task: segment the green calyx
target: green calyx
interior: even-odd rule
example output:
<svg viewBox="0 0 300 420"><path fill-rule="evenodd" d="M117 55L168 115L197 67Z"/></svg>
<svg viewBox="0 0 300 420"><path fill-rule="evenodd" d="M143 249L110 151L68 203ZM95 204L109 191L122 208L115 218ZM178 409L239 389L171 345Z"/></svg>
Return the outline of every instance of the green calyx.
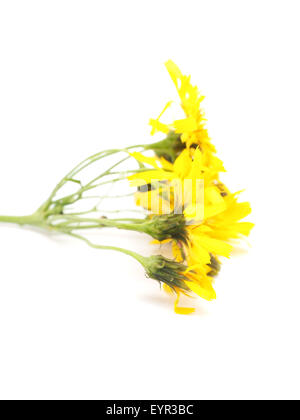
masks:
<svg viewBox="0 0 300 420"><path fill-rule="evenodd" d="M174 131L170 131L165 139L159 142L150 145L146 147L146 150L153 150L160 159L161 157L172 163L174 163L177 157L178 157L182 150L184 150L186 146L181 140L181 134L175 133Z"/></svg>
<svg viewBox="0 0 300 420"><path fill-rule="evenodd" d="M186 227L186 222L183 214L168 214L166 215L155 215L146 219L145 227L144 232L150 235L155 239L162 241L169 239L173 239L182 242L186 244L188 240L188 233Z"/></svg>
<svg viewBox="0 0 300 420"><path fill-rule="evenodd" d="M187 267L183 264L174 261L164 257L160 255L156 255L144 259L143 265L144 265L146 271L146 275L150 278L166 284L172 288L177 287L185 291L191 291L188 287L185 282L187 279L184 273L185 273Z"/></svg>

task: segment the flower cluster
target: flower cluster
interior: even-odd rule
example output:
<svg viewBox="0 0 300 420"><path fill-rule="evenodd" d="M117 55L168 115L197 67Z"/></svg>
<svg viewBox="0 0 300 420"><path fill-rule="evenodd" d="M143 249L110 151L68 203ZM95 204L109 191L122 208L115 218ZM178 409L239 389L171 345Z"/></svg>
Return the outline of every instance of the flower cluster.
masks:
<svg viewBox="0 0 300 420"><path fill-rule="evenodd" d="M224 170L223 162L217 157L205 126L206 120L200 105L204 98L199 92L197 87L192 85L189 76L185 76L172 61L167 61L166 67L174 83L179 96L184 118L163 124L162 119L172 102L168 102L158 118L150 120L152 134L163 133L166 137L158 142L102 151L85 159L64 176L41 206L32 215L20 217L16 216L0 216L0 222L13 223L32 226L77 238L94 248L121 252L134 258L144 267L147 277L157 280L168 293L175 293L175 313L186 314L193 312L194 308L178 306L181 294L190 296L194 293L204 299L211 300L217 298L213 287L214 277L218 274L222 257L229 257L233 247L232 241L248 235L254 225L241 220L251 212L249 202L238 202L239 192L233 193L220 181L220 175ZM173 251L173 260L160 254L146 257L130 250L113 246L101 245L90 241L85 234L90 229L114 228L142 233L151 236L156 244L166 244ZM106 199L127 197L131 193L120 196L107 196L100 192L103 187L127 181L134 190L135 204L143 210L143 217L134 218L130 217L108 218L100 204ZM94 199L96 203L87 208L82 208L82 204ZM130 164L138 162L138 169L131 169ZM123 210L111 210L119 213ZM91 168L95 172L91 176Z"/></svg>
<svg viewBox="0 0 300 420"><path fill-rule="evenodd" d="M190 280L185 283L201 297L207 300L215 299L216 295L213 286L214 277L220 269L220 257L229 257L232 250L231 240L240 238L249 234L254 224L240 221L252 211L248 202L238 202L238 193L232 193L220 180L220 173L224 171L223 162L215 155L216 151L210 140L205 125L204 113L200 106L203 99L197 88L191 84L190 77L183 75L176 65L169 60L166 65L170 75L176 87L185 117L168 124L161 123L161 118L166 109L170 106L170 101L158 118L150 120L153 135L157 131L168 134L165 142L169 148L161 152L162 146L155 149L156 157L149 158L137 152L131 153L134 158L144 164L148 164L152 168L129 177L131 185L139 188L136 194L136 204L161 215L154 215L156 221L160 217L168 226L167 217L164 213L168 207L170 220L174 219L174 213L178 212L178 202L182 211L182 217L178 223L178 232L174 231L171 238L167 234L163 239L163 243L171 243L175 261L186 264L186 276ZM187 291L175 286L171 288L178 296ZM175 312L182 312L182 308L177 307L178 298L175 305ZM166 290L171 291L169 284L163 284ZM151 189L147 188L151 184Z"/></svg>

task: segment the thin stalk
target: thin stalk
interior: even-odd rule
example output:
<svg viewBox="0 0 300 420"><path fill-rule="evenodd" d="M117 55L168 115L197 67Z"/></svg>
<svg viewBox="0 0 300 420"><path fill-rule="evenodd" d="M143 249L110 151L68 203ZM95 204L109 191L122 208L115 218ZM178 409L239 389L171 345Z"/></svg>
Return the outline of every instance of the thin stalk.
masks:
<svg viewBox="0 0 300 420"><path fill-rule="evenodd" d="M74 216L64 215L66 216L57 216L53 217L54 221L58 219L65 219L61 223L53 224L52 226L57 229L61 229L70 231L97 228L111 227L123 230L128 230L140 232L144 232L146 222L142 219L124 219L124 220L132 223L123 223L119 221L112 219L104 219L86 218L82 218Z"/></svg>
<svg viewBox="0 0 300 420"><path fill-rule="evenodd" d="M80 235L72 233L73 232L66 232L68 235L81 240L91 247L96 249L109 250L117 251L130 256L136 260L145 267L145 262L146 258L139 254L130 250L125 249L123 248L112 246L101 245L95 244L86 238Z"/></svg>
<svg viewBox="0 0 300 420"><path fill-rule="evenodd" d="M86 168L99 160L117 153L125 152L125 153L132 149L137 148L144 148L145 150L145 145L135 145L122 149L109 149L105 151L100 152L89 157L85 159L77 165L64 177L61 180L56 186L46 201L41 207L42 210L47 211L52 202L53 199L57 193L66 183L72 179Z"/></svg>
<svg viewBox="0 0 300 420"><path fill-rule="evenodd" d="M105 209L101 210L101 213L111 214L122 213L135 213L143 215L145 215L145 212L141 210L133 209L128 209L110 210L103 210Z"/></svg>
<svg viewBox="0 0 300 420"><path fill-rule="evenodd" d="M112 184L119 181L126 179L126 173L139 172L140 170L125 171L115 172L115 174L121 174L122 176L115 178L102 182L95 184L94 183L102 178L113 174L109 172L111 168L112 169L131 157L126 157L98 176L84 186L82 186L79 190L74 193L59 199L52 201L49 206L52 204L60 204L65 206L69 205L74 204L74 202L80 199L84 199L87 198L82 195L86 192L104 185ZM97 198L97 196L93 197L87 197L90 198Z"/></svg>

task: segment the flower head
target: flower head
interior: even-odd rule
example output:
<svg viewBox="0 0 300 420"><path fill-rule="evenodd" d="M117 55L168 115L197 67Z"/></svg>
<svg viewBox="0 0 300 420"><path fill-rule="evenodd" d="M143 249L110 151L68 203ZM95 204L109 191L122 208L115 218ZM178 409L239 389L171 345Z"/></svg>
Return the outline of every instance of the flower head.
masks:
<svg viewBox="0 0 300 420"><path fill-rule="evenodd" d="M184 149L173 163L157 158L146 161L153 168L128 177L132 186L139 186L140 190L137 194L137 204L142 205L152 212L148 217L150 224L148 233L159 242L171 243L175 261L186 266L185 277L185 285L204 299L209 300L215 299L216 295L213 286L214 278L220 270L220 257L229 257L233 247L230 240L241 238L248 235L253 227L252 223L240 221L252 211L248 202L238 203L238 193L232 194L226 186L219 181L218 176L223 167L218 160L212 160L210 168L203 163L203 154L200 149ZM174 180L183 187L187 180L191 181L191 189L193 190L198 181L202 181L202 195L192 194L182 194L182 189L174 188ZM179 214L173 214L179 208L175 204L183 200L183 212ZM143 155L136 153L131 155L136 159L145 163L146 159ZM153 202L164 204L155 206L157 214L153 214ZM150 189L143 190L142 185L151 185ZM169 206L172 214L166 214L165 209ZM164 282L166 292L170 286L168 282ZM184 293L179 289L173 288L177 294Z"/></svg>
<svg viewBox="0 0 300 420"><path fill-rule="evenodd" d="M135 159L151 167L129 177L130 184L140 189L136 195L136 203L151 212L149 219L155 222L155 230L152 226L152 235L159 242L171 244L175 261L186 266L184 283L190 289L206 300L215 299L216 295L213 286L214 278L220 270L221 257L229 257L233 248L232 240L242 238L250 233L253 223L242 221L251 211L250 204L246 202L238 202L239 193L232 193L220 180L220 174L225 171L223 163L216 155L216 151L210 140L205 124L206 120L201 105L204 98L196 87L191 84L190 76L183 75L174 62L168 60L166 67L176 87L184 117L167 124L162 123L161 119L166 111L172 105L169 101L157 119L150 119L153 134L160 132L167 134L166 139L145 148L154 151L156 156L150 158L139 153L131 154ZM177 295L175 306L176 311L179 295L184 291L175 288ZM165 291L169 291L169 282L164 282ZM166 227L168 219L170 223L169 228ZM172 214L180 215L177 219Z"/></svg>
<svg viewBox="0 0 300 420"><path fill-rule="evenodd" d="M207 300L213 300L216 296L210 281L208 282L204 280L199 281L197 271L197 266L189 268L184 264L171 260L160 255L150 257L143 259L145 260L143 264L145 268L147 276L162 283L164 288L167 293L174 293L177 295L174 306L175 312L179 314L189 314L195 311L195 309L191 307L182 307L178 306L179 300L181 294L188 296L193 293Z"/></svg>
<svg viewBox="0 0 300 420"><path fill-rule="evenodd" d="M199 146L204 155L204 158L208 166L214 158L216 150L211 141L206 128L206 120L204 112L201 106L204 97L199 91L197 86L192 85L190 76L184 75L173 61L169 60L165 64L168 72L175 86L180 99L180 103L185 116L167 124L161 122L161 118L172 103L170 100L156 119L151 119L150 122L152 129L151 133L154 134L157 132L168 134L170 130L180 135L181 141L187 148L191 148L195 146Z"/></svg>
<svg viewBox="0 0 300 420"><path fill-rule="evenodd" d="M144 266L145 266L146 274L148 277L163 283L167 285L173 289L177 288L186 292L190 291L189 287L186 285L185 281L188 280L185 274L187 267L183 264L177 262L160 255L156 255L148 258L147 259Z"/></svg>
<svg viewBox="0 0 300 420"><path fill-rule="evenodd" d="M148 216L146 220L144 232L148 234L160 242L168 240L173 239L182 243L187 244L188 237L188 233L186 224L186 220L182 214L165 214L161 215L154 215Z"/></svg>

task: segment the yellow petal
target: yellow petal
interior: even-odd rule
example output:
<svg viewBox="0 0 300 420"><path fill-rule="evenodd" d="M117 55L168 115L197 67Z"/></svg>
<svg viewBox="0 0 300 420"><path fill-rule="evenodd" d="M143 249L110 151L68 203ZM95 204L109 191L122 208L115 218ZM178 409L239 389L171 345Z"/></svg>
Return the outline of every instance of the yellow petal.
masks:
<svg viewBox="0 0 300 420"><path fill-rule="evenodd" d="M191 246L189 251L190 257L193 261L198 261L202 263L203 264L209 264L211 260L210 254L208 250L202 246L201 241L194 240L194 237L192 240L192 246Z"/></svg>
<svg viewBox="0 0 300 420"><path fill-rule="evenodd" d="M174 304L174 309L175 313L183 315L187 315L192 313L195 312L195 308L182 307L178 307L179 299L180 295L181 294L177 293L177 297Z"/></svg>
<svg viewBox="0 0 300 420"><path fill-rule="evenodd" d="M234 227L239 233L243 235L248 236L255 225L253 223L247 222L239 222L234 225Z"/></svg>
<svg viewBox="0 0 300 420"><path fill-rule="evenodd" d="M195 308L182 307L178 307L178 306L174 308L175 313L177 314L184 315L188 315L194 312L195 312Z"/></svg>
<svg viewBox="0 0 300 420"><path fill-rule="evenodd" d="M169 126L160 122L160 121L154 119L150 119L149 122L152 128L151 133L151 135L153 135L157 132L161 132L167 134L170 130Z"/></svg>
<svg viewBox="0 0 300 420"><path fill-rule="evenodd" d="M179 81L181 80L182 76L182 74L179 68L172 60L168 60L165 64L165 65L170 76L177 89L178 89L179 85Z"/></svg>
<svg viewBox="0 0 300 420"><path fill-rule="evenodd" d="M173 294L174 290L169 286L167 284L163 283L163 289L164 289L166 293L171 294Z"/></svg>
<svg viewBox="0 0 300 420"><path fill-rule="evenodd" d="M157 245L162 245L170 242L171 241L173 240L169 238L162 241L156 240L151 241L150 244Z"/></svg>
<svg viewBox="0 0 300 420"><path fill-rule="evenodd" d="M202 222L204 219L204 214L205 209L203 204L201 203L197 203L195 204L191 204L187 206L184 210L184 215L187 220L190 221L195 220L193 221Z"/></svg>
<svg viewBox="0 0 300 420"><path fill-rule="evenodd" d="M215 216L221 214L221 217L226 208L226 203L224 202L218 202L220 203L212 204L206 204L204 208L204 219L206 220Z"/></svg>
<svg viewBox="0 0 300 420"><path fill-rule="evenodd" d="M162 170L163 169L159 169L155 170L151 170L140 173L135 173L137 174L132 175L127 178L130 182L130 186L140 186L154 182L165 180L171 180L175 178L176 178L176 174Z"/></svg>
<svg viewBox="0 0 300 420"><path fill-rule="evenodd" d="M211 253L216 254L222 256L229 257L232 250L232 246L229 244L221 240L209 237L209 236L201 234L197 235L195 232L196 230L195 228L193 235L193 244L197 245L198 248L201 247L207 250L208 253Z"/></svg>
<svg viewBox="0 0 300 420"><path fill-rule="evenodd" d="M145 156L138 152L129 153L129 155L133 157L133 158L142 163L145 163L150 165L157 169L160 169L157 163L157 158L153 157L149 157Z"/></svg>
<svg viewBox="0 0 300 420"><path fill-rule="evenodd" d="M174 167L172 163L168 161L164 158L163 157L159 159L163 169L169 171L174 171Z"/></svg>
<svg viewBox="0 0 300 420"><path fill-rule="evenodd" d="M189 265L188 267L184 272L184 274L188 273L199 268L200 266L201 268L201 264L192 264L194 265Z"/></svg>
<svg viewBox="0 0 300 420"><path fill-rule="evenodd" d="M157 120L159 120L166 111L171 105L173 102L174 101L168 101L167 103L158 117Z"/></svg>
<svg viewBox="0 0 300 420"><path fill-rule="evenodd" d="M198 125L197 124L197 123L193 117L189 117L184 119L174 121L174 126L175 130L177 133L190 132L197 130Z"/></svg>
<svg viewBox="0 0 300 420"><path fill-rule="evenodd" d="M192 159L190 157L188 149L185 149L177 158L174 163L173 168L179 178L185 178L189 172L191 168L192 163Z"/></svg>
<svg viewBox="0 0 300 420"><path fill-rule="evenodd" d="M216 299L216 294L214 290L212 288L209 290L202 287L200 285L193 282L187 281L185 281L185 282L190 289L195 293L202 298L209 301L212 300Z"/></svg>

